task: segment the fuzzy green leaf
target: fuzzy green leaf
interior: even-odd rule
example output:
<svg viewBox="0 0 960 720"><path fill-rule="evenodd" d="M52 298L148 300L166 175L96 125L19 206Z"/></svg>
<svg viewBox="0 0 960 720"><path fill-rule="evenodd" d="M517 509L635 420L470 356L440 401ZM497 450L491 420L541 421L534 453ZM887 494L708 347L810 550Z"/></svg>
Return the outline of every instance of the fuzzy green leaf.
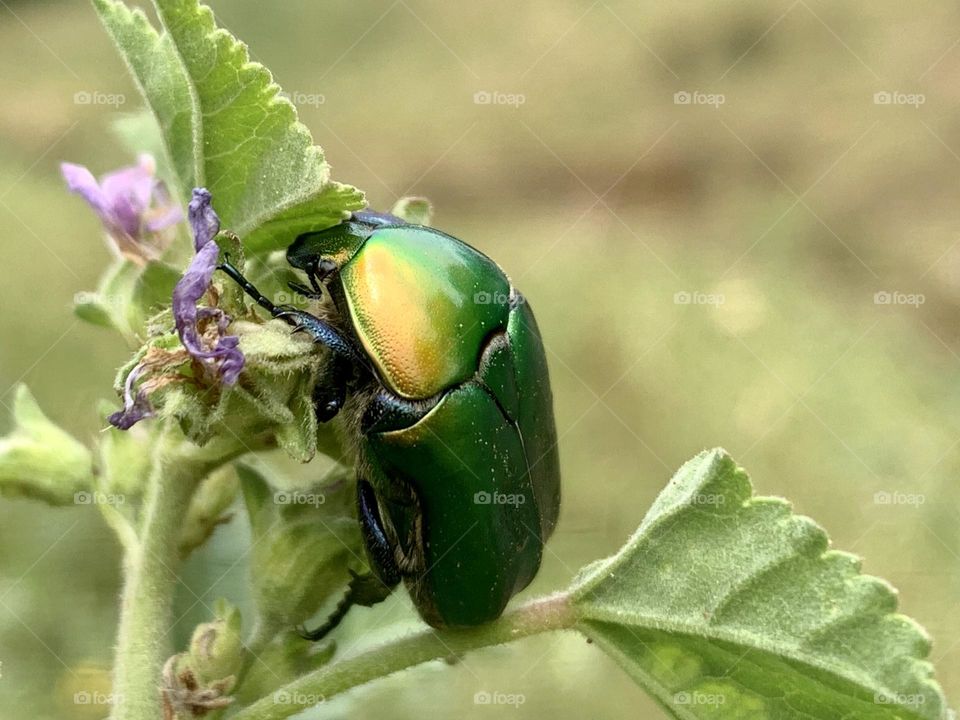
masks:
<svg viewBox="0 0 960 720"><path fill-rule="evenodd" d="M211 9L193 0L158 0L155 4L165 32L158 34L140 10L132 10L118 0L93 0L99 15L137 81L160 126L171 166L175 171L181 198L194 186L205 186L212 194L223 225L242 236L248 250L260 252L285 246L299 233L329 227L366 204L358 189L332 181L322 150L314 145L308 129L299 122L293 105L281 95L267 68L250 60L245 46L224 30L216 27Z"/></svg>
<svg viewBox="0 0 960 720"><path fill-rule="evenodd" d="M22 496L40 499L55 505L88 504L93 483L92 457L88 449L46 417L25 385L19 385L16 391L13 409L15 428L10 434L0 439L0 494L7 496Z"/></svg>
<svg viewBox="0 0 960 720"><path fill-rule="evenodd" d="M174 268L162 262L150 262L142 266L123 258L117 258L100 279L96 292L80 292L75 295L74 313L80 318L93 324L116 329L131 343L136 343L144 334L146 321L157 308L169 302L172 291L180 275Z"/></svg>
<svg viewBox="0 0 960 720"><path fill-rule="evenodd" d="M921 627L896 611L896 592L882 580L859 574L859 560L848 554L829 550L827 534L810 519L793 514L785 500L754 497L747 474L721 449L703 453L684 465L654 504L635 535L618 554L584 568L572 591L581 629L678 718L739 718L787 720L875 718L940 720L946 717L945 701L926 658L931 644Z"/></svg>

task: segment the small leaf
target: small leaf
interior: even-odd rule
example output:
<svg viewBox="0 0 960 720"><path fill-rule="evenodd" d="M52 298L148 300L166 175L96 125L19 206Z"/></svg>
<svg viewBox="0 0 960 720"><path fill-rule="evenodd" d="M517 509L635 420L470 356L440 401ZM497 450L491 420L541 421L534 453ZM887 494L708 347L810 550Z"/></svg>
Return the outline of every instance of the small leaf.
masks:
<svg viewBox="0 0 960 720"><path fill-rule="evenodd" d="M88 449L46 417L25 385L19 385L16 391L13 410L14 430L8 435L0 439L0 494L7 496L24 496L42 500L55 505L74 505L78 494L88 495L93 485L92 458Z"/></svg>
<svg viewBox="0 0 960 720"><path fill-rule="evenodd" d="M302 373L289 401L288 405L294 416L294 421L281 426L277 432L277 439L282 449L292 458L303 463L309 462L317 452L317 442L318 424L312 394L314 379L306 374Z"/></svg>
<svg viewBox="0 0 960 720"><path fill-rule="evenodd" d="M583 570L572 591L580 628L677 717L776 719L888 718L938 720L946 715L944 698L926 658L931 644L917 623L897 613L895 592L884 581L859 574L859 560L845 553L829 550L825 532L810 519L792 514L785 500L753 497L749 478L723 450L712 450L685 464L658 498L634 536L620 552Z"/></svg>
<svg viewBox="0 0 960 720"><path fill-rule="evenodd" d="M259 252L286 246L298 233L332 226L365 205L363 195L353 187L333 182L321 149L313 144L309 131L299 122L293 105L282 97L268 70L249 59L245 46L215 24L212 11L195 0L158 0L155 4L166 33L158 34L140 10L132 10L118 0L93 0L99 15L134 75L161 128L171 165L176 170L181 198L194 186L204 186L213 194L223 226L241 235L248 250Z"/></svg>
<svg viewBox="0 0 960 720"><path fill-rule="evenodd" d="M405 197L398 200L390 213L397 216L409 223L423 225L430 225L433 215L433 209L432 205L428 199L423 197Z"/></svg>
<svg viewBox="0 0 960 720"><path fill-rule="evenodd" d="M169 303L172 290L180 275L173 267L161 262L149 262L142 266L123 258L117 258L104 274L95 292L80 292L76 294L74 310L78 317L93 324L116 329L132 344L144 335L147 320L158 307Z"/></svg>

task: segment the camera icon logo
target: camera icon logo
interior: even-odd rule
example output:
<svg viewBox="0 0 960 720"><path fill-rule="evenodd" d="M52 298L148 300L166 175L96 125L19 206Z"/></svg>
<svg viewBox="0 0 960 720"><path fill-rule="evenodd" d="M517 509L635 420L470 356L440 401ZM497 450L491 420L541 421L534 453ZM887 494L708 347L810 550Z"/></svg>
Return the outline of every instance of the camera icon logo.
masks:
<svg viewBox="0 0 960 720"><path fill-rule="evenodd" d="M687 105L691 104L692 100L692 96L690 92L686 91L678 91L673 95L674 100L674 104L681 105Z"/></svg>
<svg viewBox="0 0 960 720"><path fill-rule="evenodd" d="M488 105L492 103L492 93L485 91L476 91L473 96L473 100L474 104L481 105Z"/></svg>

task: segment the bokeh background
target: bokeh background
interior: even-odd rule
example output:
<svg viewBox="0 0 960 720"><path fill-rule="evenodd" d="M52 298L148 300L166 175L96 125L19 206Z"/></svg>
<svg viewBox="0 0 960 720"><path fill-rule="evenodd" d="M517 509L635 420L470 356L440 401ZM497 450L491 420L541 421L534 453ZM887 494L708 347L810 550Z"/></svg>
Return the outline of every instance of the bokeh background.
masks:
<svg viewBox="0 0 960 720"><path fill-rule="evenodd" d="M364 188L373 206L387 209L400 195L426 194L437 206L435 224L496 257L534 304L545 336L555 392L565 487L562 519L538 579L524 596L563 587L580 565L618 549L676 467L704 447L723 445L751 472L759 492L786 496L828 529L836 547L864 556L864 568L899 587L902 609L929 629L940 680L954 703L960 694L960 88L960 7L933 1L689 0L674 3L552 0L447 3L425 0L258 3L251 0L214 0L218 20L251 46L253 57L270 67L333 164L335 177ZM113 372L128 354L120 340L72 316L73 294L92 288L108 257L94 215L63 189L56 165L65 158L105 172L133 158L105 129L116 117L139 108L139 97L89 5L81 0L0 1L0 404L10 406L14 383L26 381L50 415L82 439L102 430L93 405L110 397ZM95 718L104 712L72 703L76 688L106 687L117 609L119 549L93 507L50 509L37 503L0 501L0 717ZM329 703L311 716L400 718L439 717L659 718L664 715L601 652L572 636L550 636L473 655L457 666L424 666ZM173 635L181 646L217 596L247 604L244 554L248 530L240 513L186 568ZM484 690L524 695L520 708L474 705L473 693ZM410 609L376 615L385 635L416 624ZM124 94L118 106L77 103L77 93ZM343 631L348 643L361 624L352 616Z"/></svg>

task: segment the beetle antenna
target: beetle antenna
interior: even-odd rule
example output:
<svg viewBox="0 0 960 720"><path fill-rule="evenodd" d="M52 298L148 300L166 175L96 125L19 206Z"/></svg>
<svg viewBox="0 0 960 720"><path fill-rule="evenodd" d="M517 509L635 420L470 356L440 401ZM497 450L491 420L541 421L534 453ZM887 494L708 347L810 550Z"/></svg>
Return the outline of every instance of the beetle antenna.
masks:
<svg viewBox="0 0 960 720"><path fill-rule="evenodd" d="M256 303L275 316L280 312L276 305L267 298L248 280L243 275L228 259L226 261L218 265L217 268L225 273L235 281Z"/></svg>

